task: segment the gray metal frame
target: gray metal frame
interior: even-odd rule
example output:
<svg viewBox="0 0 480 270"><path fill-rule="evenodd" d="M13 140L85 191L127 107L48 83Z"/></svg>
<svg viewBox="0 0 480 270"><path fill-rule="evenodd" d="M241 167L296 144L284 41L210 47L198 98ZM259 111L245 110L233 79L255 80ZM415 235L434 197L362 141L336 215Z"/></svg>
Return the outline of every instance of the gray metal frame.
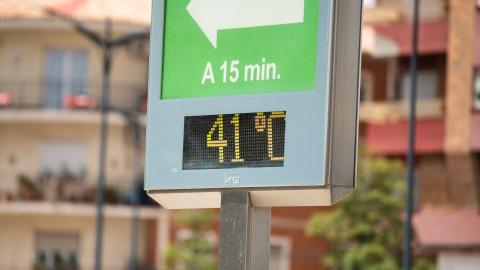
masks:
<svg viewBox="0 0 480 270"><path fill-rule="evenodd" d="M220 232L219 251L219 270L260 270L269 269L270 247L271 208L256 208L252 206L249 194L247 190L242 190L234 189L222 193L221 198Z"/></svg>
<svg viewBox="0 0 480 270"><path fill-rule="evenodd" d="M160 100L163 48L164 10L165 0L153 1L152 14L148 104L145 188L151 196L158 200L159 196L169 199L162 194L201 193L217 201L214 207L219 207L219 194L211 191L227 190L233 188L246 188L250 190L294 190L329 189L332 193L328 199L331 203L348 194L354 187L356 171L356 144L358 115L359 62L360 54L362 1L319 1L319 20L317 38L317 64L315 89L308 91L219 97ZM286 111L285 159L284 167L268 168L247 168L200 170L182 170L183 138L184 116L262 112L268 111ZM239 176L239 184L224 183L225 176ZM173 201L180 197L171 196ZM289 195L298 195L302 193L292 193ZM313 202L314 206L320 202Z"/></svg>

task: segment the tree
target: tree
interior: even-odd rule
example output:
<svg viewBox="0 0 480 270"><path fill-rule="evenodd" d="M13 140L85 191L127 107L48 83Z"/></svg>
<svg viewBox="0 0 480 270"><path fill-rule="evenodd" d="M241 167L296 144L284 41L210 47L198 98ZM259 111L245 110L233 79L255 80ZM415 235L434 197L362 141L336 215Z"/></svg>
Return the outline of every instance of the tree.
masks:
<svg viewBox="0 0 480 270"><path fill-rule="evenodd" d="M309 222L307 229L307 235L325 237L331 244L331 249L322 261L329 269L342 270L370 270L387 269L392 270L401 269L403 230L403 221L401 217L405 201L405 189L404 170L402 162L375 157L363 150L358 156L357 186L354 192L345 198L332 211L314 215ZM435 269L432 263L424 259L417 259L414 264L414 269L420 270Z"/></svg>
<svg viewBox="0 0 480 270"><path fill-rule="evenodd" d="M217 261L213 245L209 242L205 236L205 231L210 229L215 215L213 211L207 210L187 210L178 212L174 215L174 221L178 224L185 227L191 231L191 236L187 238L179 240L176 244L169 246L165 254L165 264L164 270L212 270L217 269Z"/></svg>

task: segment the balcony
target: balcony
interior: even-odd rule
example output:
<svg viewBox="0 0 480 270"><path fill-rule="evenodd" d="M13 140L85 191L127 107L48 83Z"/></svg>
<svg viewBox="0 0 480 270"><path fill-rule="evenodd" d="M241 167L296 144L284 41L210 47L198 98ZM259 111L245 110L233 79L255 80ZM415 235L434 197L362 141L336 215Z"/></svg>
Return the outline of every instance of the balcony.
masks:
<svg viewBox="0 0 480 270"><path fill-rule="evenodd" d="M383 23L404 20L411 20L413 17L413 8L414 0L407 1L403 0L377 0L377 6L373 8L366 8L364 14L364 22L369 23ZM420 3L420 19L434 19L445 18L447 11L447 0L422 0Z"/></svg>
<svg viewBox="0 0 480 270"><path fill-rule="evenodd" d="M360 122L364 122L364 133L366 146L379 154L390 155L403 155L407 153L408 147L408 103L404 102L380 102L376 103L362 103L360 106ZM443 111L443 100L418 100L417 107L416 135L415 152L422 154L431 154L444 152L445 134L445 121ZM480 152L480 112L474 111L471 116L470 133L470 144L472 152Z"/></svg>
<svg viewBox="0 0 480 270"><path fill-rule="evenodd" d="M384 102L363 102L360 104L359 117L360 122L369 123L388 123L408 120L409 116L410 106L408 101L386 101ZM428 99L426 100L417 100L416 109L416 118L420 120L437 119L443 118L444 114L444 99Z"/></svg>
<svg viewBox="0 0 480 270"><path fill-rule="evenodd" d="M36 203L43 202L56 204L61 203L88 205L93 205L96 200L96 177L75 176L67 173L62 175L52 176L47 173L23 174L10 173L5 171L0 173L0 204L20 202L27 203ZM131 205L135 195L139 200L140 205L145 206L156 205L146 194L140 181L135 186L132 180L127 177L119 178L120 177L106 179L104 195L104 201L106 205L126 206Z"/></svg>
<svg viewBox="0 0 480 270"><path fill-rule="evenodd" d="M0 103L0 110L12 109L49 110L80 109L93 111L98 110L100 106L102 85L100 82L90 82L79 85L67 85L51 82L48 83L43 80L31 80L27 79L15 80L0 80L0 93L3 93L4 99ZM147 91L146 85L134 85L115 83L111 83L109 98L110 100L110 106L126 111L145 111Z"/></svg>
<svg viewBox="0 0 480 270"><path fill-rule="evenodd" d="M360 106L360 112L359 116L360 122L365 123L365 143L367 147L379 154L388 155L403 155L407 152L408 146L408 133L409 101L392 101L390 102L362 102ZM417 101L416 110L416 129L417 131L415 149L416 153L441 153L444 149L445 132L444 113L444 103L443 99L421 99Z"/></svg>

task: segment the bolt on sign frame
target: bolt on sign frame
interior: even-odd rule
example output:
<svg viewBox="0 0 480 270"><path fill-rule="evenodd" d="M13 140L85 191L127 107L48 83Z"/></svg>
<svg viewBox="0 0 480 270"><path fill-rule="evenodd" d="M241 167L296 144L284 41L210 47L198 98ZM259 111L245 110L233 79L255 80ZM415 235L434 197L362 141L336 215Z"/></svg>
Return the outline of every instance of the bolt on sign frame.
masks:
<svg viewBox="0 0 480 270"><path fill-rule="evenodd" d="M248 190L253 207L293 206L316 206L331 205L353 191L356 179L357 137L363 1L320 0L245 0L219 1L197 0L153 0L152 13L148 103L145 188L150 196L167 209L195 208L218 208L221 204L221 192L228 190Z"/></svg>

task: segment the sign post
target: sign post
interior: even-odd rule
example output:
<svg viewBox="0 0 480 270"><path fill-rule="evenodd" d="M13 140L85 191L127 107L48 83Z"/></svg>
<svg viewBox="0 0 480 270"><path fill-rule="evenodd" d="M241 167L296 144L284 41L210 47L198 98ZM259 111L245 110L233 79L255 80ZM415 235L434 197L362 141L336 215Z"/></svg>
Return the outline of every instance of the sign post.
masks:
<svg viewBox="0 0 480 270"><path fill-rule="evenodd" d="M256 219L269 226L270 206L314 206L331 205L351 192L355 186L356 172L359 75L361 51L360 47L363 1L314 0L160 0L153 2L152 15L148 105L145 188L151 197L167 209L198 208L221 208L221 219L232 220L237 212L242 214L243 221L237 219L235 224L246 224L247 231L240 234L245 237L255 228L263 226L251 222L253 214L248 209L264 208ZM234 243L227 236L235 233L224 221L221 225L220 266L224 263L222 257ZM246 254L245 269L254 264Z"/></svg>

